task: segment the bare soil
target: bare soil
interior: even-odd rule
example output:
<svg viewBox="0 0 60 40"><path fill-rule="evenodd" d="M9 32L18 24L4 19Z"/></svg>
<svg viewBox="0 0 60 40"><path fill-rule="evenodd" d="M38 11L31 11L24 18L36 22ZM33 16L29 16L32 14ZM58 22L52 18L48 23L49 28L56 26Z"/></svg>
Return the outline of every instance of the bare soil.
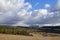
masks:
<svg viewBox="0 0 60 40"><path fill-rule="evenodd" d="M40 34L35 33L37 34L33 34L33 36L26 36L20 35L16 35L4 34L0 34L0 40L60 40L60 36L56 36L52 35L53 36L46 36L48 35L43 36L43 33L42 35Z"/></svg>

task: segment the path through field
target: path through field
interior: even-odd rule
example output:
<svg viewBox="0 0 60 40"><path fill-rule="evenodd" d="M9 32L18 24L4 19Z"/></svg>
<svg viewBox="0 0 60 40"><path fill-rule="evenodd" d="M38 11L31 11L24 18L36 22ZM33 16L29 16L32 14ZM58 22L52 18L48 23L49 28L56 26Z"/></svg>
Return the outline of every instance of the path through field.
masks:
<svg viewBox="0 0 60 40"><path fill-rule="evenodd" d="M14 35L4 34L0 34L0 40L60 40L60 36L52 37L47 36L45 37L41 35L37 34L34 34L34 36L26 36L18 35Z"/></svg>

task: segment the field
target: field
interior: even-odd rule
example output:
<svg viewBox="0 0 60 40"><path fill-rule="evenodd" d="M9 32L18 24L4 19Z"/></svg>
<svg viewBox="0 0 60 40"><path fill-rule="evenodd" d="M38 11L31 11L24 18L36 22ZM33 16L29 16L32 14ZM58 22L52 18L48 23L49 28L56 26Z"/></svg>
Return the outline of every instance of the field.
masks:
<svg viewBox="0 0 60 40"><path fill-rule="evenodd" d="M60 40L60 30L59 28L56 32L58 33L54 33L54 31L57 29L52 30L54 29L46 28L39 28L39 29L27 27L23 27L19 26L20 27L7 26L0 26L0 40ZM42 33L42 31L43 31L43 32Z"/></svg>
<svg viewBox="0 0 60 40"><path fill-rule="evenodd" d="M17 35L13 35L9 34L11 35L7 34L0 34L0 40L60 40L60 36L43 36L40 34L33 34L33 36L29 36Z"/></svg>

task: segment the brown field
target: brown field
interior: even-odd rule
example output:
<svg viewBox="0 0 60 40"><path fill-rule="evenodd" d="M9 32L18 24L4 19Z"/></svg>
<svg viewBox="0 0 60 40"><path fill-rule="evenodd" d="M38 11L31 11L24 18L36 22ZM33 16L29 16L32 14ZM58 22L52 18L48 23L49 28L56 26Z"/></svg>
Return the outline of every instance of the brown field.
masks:
<svg viewBox="0 0 60 40"><path fill-rule="evenodd" d="M44 37L42 33L42 35L40 34L35 33L35 34L32 35L34 36L28 36L18 35L14 35L4 34L0 34L0 40L60 40L60 36L54 35L55 34L52 35L48 34L48 36L44 35Z"/></svg>

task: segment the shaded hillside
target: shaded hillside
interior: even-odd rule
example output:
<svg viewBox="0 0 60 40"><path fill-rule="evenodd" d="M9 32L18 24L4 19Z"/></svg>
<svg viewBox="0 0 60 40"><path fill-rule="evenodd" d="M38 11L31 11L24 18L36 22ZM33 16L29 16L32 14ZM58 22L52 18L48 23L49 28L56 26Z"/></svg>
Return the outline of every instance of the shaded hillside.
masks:
<svg viewBox="0 0 60 40"><path fill-rule="evenodd" d="M60 29L60 26L44 26L40 28L47 28L56 29Z"/></svg>
<svg viewBox="0 0 60 40"><path fill-rule="evenodd" d="M60 34L60 26L44 26L38 29L39 30L42 32L51 33L56 33Z"/></svg>

